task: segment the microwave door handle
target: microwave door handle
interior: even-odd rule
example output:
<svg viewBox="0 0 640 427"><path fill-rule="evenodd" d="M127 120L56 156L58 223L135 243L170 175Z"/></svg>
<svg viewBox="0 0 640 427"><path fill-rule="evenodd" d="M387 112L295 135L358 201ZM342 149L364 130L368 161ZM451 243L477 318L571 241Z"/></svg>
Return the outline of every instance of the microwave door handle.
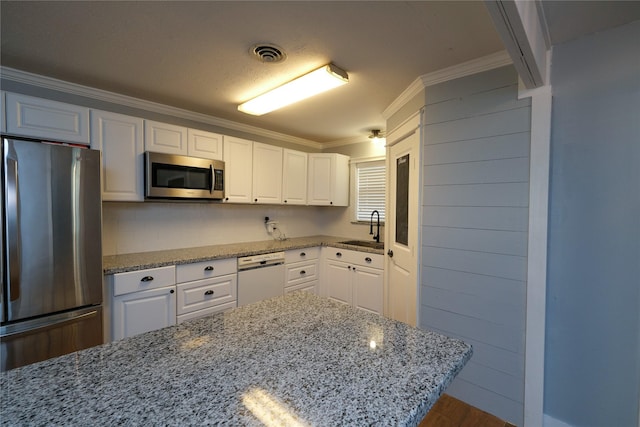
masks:
<svg viewBox="0 0 640 427"><path fill-rule="evenodd" d="M213 165L211 164L210 163L209 180L210 194L212 194L215 182L214 181L214 176Z"/></svg>
<svg viewBox="0 0 640 427"><path fill-rule="evenodd" d="M20 297L20 234L19 199L18 160L12 145L7 145L7 152L5 158L5 172L6 194L5 205L7 240L8 251L7 252L8 262L6 267L6 271L8 282L8 301L17 301Z"/></svg>

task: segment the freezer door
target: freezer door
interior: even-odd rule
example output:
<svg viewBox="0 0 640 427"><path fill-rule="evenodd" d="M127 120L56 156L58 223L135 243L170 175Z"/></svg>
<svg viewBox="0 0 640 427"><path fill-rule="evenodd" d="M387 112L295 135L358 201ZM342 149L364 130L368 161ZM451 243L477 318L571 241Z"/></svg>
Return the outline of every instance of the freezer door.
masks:
<svg viewBox="0 0 640 427"><path fill-rule="evenodd" d="M7 292L3 301L4 321L9 322L101 303L102 297L100 155L98 151L51 144L5 139L3 143L3 172L6 245L4 249Z"/></svg>
<svg viewBox="0 0 640 427"><path fill-rule="evenodd" d="M103 344L103 334L102 307L98 306L18 323L11 325L0 327L0 371L4 371L98 345Z"/></svg>

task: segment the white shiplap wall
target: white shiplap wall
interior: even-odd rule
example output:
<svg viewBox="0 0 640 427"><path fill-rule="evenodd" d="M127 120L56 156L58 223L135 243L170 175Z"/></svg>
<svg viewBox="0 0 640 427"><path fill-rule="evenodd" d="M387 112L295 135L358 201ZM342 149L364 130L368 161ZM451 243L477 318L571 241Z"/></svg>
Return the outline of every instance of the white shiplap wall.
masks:
<svg viewBox="0 0 640 427"><path fill-rule="evenodd" d="M427 88L423 125L424 148L422 226L422 260L420 326L463 339L474 346L474 355L447 392L473 405L518 425L523 425L525 327L530 123L530 100L518 100L517 76L513 67L508 66L432 86Z"/></svg>

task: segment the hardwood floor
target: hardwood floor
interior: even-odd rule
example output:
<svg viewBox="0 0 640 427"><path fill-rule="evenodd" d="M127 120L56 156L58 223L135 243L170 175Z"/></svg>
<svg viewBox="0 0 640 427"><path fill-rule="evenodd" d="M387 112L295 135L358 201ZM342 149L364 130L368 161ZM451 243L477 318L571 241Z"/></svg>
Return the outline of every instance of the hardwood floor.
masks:
<svg viewBox="0 0 640 427"><path fill-rule="evenodd" d="M495 416L467 404L446 394L443 394L426 416L421 422L418 427L516 427L511 424L500 419Z"/></svg>

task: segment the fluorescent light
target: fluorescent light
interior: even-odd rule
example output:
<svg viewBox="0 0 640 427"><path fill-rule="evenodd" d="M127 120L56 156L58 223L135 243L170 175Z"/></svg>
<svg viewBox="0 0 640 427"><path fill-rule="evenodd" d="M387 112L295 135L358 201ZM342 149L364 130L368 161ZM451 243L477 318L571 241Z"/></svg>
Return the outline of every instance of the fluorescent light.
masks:
<svg viewBox="0 0 640 427"><path fill-rule="evenodd" d="M347 73L339 68L332 64L328 64L274 89L248 101L238 106L238 110L250 114L259 116L315 95L345 84L349 82Z"/></svg>

